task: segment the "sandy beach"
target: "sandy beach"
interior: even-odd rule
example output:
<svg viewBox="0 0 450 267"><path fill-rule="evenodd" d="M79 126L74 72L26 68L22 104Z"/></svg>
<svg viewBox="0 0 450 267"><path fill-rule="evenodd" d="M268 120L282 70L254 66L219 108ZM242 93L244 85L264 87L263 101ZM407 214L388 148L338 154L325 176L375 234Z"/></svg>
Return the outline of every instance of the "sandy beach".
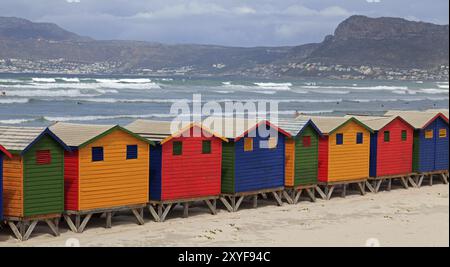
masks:
<svg viewBox="0 0 450 267"><path fill-rule="evenodd" d="M64 222L61 226L61 236L53 238L42 224L27 242L18 242L12 237L9 229L4 227L0 231L0 246L64 246L68 245L93 246L367 246L449 246L449 186L438 184L431 187L425 186L419 189L413 188L407 190L401 189L362 196L353 194L341 199L338 195L329 201L318 200L315 204L305 200L295 205L284 204L281 208L269 202L261 202L257 209L250 208L251 204L244 205L237 213L229 213L221 208L216 216L208 214L205 208L201 207L192 208L189 219L181 218L182 212L181 208L175 209L168 217L165 223L157 223L149 220L149 214L146 212L146 224L142 226L135 224L133 216L120 215L113 218L113 228L104 229L104 218L96 218L89 223L84 233L78 234L70 232Z"/></svg>

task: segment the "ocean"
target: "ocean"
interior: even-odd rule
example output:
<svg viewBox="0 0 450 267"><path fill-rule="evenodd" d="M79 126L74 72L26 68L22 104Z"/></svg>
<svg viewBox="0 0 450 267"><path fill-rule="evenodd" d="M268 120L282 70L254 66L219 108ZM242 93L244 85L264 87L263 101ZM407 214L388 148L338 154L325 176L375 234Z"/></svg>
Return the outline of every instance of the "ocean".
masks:
<svg viewBox="0 0 450 267"><path fill-rule="evenodd" d="M278 101L278 117L292 117L297 113L320 115L340 115L348 113L366 113L381 114L387 109L419 110L449 107L449 82L410 81L331 80L310 78L298 79L276 79L270 80L219 78L153 77L62 75L0 74L0 125L33 126L47 126L56 121L111 124L126 124L137 118L168 120L175 116L169 112L173 103L183 100L192 105L194 94L201 94L202 101L218 101L222 106L225 102L236 101Z"/></svg>

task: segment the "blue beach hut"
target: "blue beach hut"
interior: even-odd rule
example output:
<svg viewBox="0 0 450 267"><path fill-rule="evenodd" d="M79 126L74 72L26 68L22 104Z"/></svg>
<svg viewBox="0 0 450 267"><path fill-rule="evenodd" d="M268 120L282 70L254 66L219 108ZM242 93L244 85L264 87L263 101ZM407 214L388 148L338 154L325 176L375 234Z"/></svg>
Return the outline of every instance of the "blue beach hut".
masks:
<svg viewBox="0 0 450 267"><path fill-rule="evenodd" d="M222 167L221 190L222 196L221 200L229 211L237 211L244 198L249 197L253 198L253 206L256 207L258 195L272 194L280 206L281 204L281 193L284 189L285 175L285 138L292 135L266 120L256 120L236 118L216 118L210 117L204 121L204 125L209 128L214 132L220 134L229 140L229 142L224 142L222 150Z"/></svg>
<svg viewBox="0 0 450 267"><path fill-rule="evenodd" d="M422 184L423 175L430 175L430 184L432 184L432 175L441 173L444 180L448 179L446 175L448 175L449 153L449 138L448 134L449 128L449 122L447 117L441 112L398 111L390 111L385 114L388 115L397 115L401 117L415 128L414 132L413 153L413 171L417 173L421 174L421 179L417 181L419 186Z"/></svg>

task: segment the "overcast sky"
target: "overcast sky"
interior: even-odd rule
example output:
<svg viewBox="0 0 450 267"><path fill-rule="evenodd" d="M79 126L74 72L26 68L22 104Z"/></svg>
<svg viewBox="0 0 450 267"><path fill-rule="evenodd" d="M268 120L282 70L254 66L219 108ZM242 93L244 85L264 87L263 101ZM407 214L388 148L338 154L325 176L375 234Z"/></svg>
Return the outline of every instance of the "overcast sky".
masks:
<svg viewBox="0 0 450 267"><path fill-rule="evenodd" d="M268 46L291 45L322 41L325 35L332 34L337 24L352 14L361 14L373 17L392 16L443 24L448 24L449 16L449 0L443 0L296 0L0 0L0 16L15 16L41 22L54 22L68 30L98 39L128 39L167 43L194 43L242 46Z"/></svg>

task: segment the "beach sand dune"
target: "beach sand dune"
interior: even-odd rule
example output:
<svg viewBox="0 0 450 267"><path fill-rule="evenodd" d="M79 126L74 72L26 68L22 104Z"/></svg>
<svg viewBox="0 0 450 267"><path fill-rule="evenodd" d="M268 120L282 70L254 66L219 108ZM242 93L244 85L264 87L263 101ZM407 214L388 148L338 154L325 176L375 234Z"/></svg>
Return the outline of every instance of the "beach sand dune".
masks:
<svg viewBox="0 0 450 267"><path fill-rule="evenodd" d="M96 218L88 226L83 234L76 234L68 231L64 223L61 227L61 236L55 238L41 225L27 242L17 242L10 234L9 228L0 229L0 246L62 246L71 245L92 246L297 246L443 246L449 246L449 187L444 184L406 190L401 189L362 196L350 195L345 198L336 197L329 201L318 200L315 204L304 200L296 205L285 204L281 208L261 201L261 206L255 209L244 206L236 213L229 213L222 209L216 216L209 215L203 207L193 208L188 219L181 218L182 213L180 209L175 209L164 223L150 222L146 213L146 225L137 226L131 216L118 216L113 218L113 229L104 229L104 219Z"/></svg>

